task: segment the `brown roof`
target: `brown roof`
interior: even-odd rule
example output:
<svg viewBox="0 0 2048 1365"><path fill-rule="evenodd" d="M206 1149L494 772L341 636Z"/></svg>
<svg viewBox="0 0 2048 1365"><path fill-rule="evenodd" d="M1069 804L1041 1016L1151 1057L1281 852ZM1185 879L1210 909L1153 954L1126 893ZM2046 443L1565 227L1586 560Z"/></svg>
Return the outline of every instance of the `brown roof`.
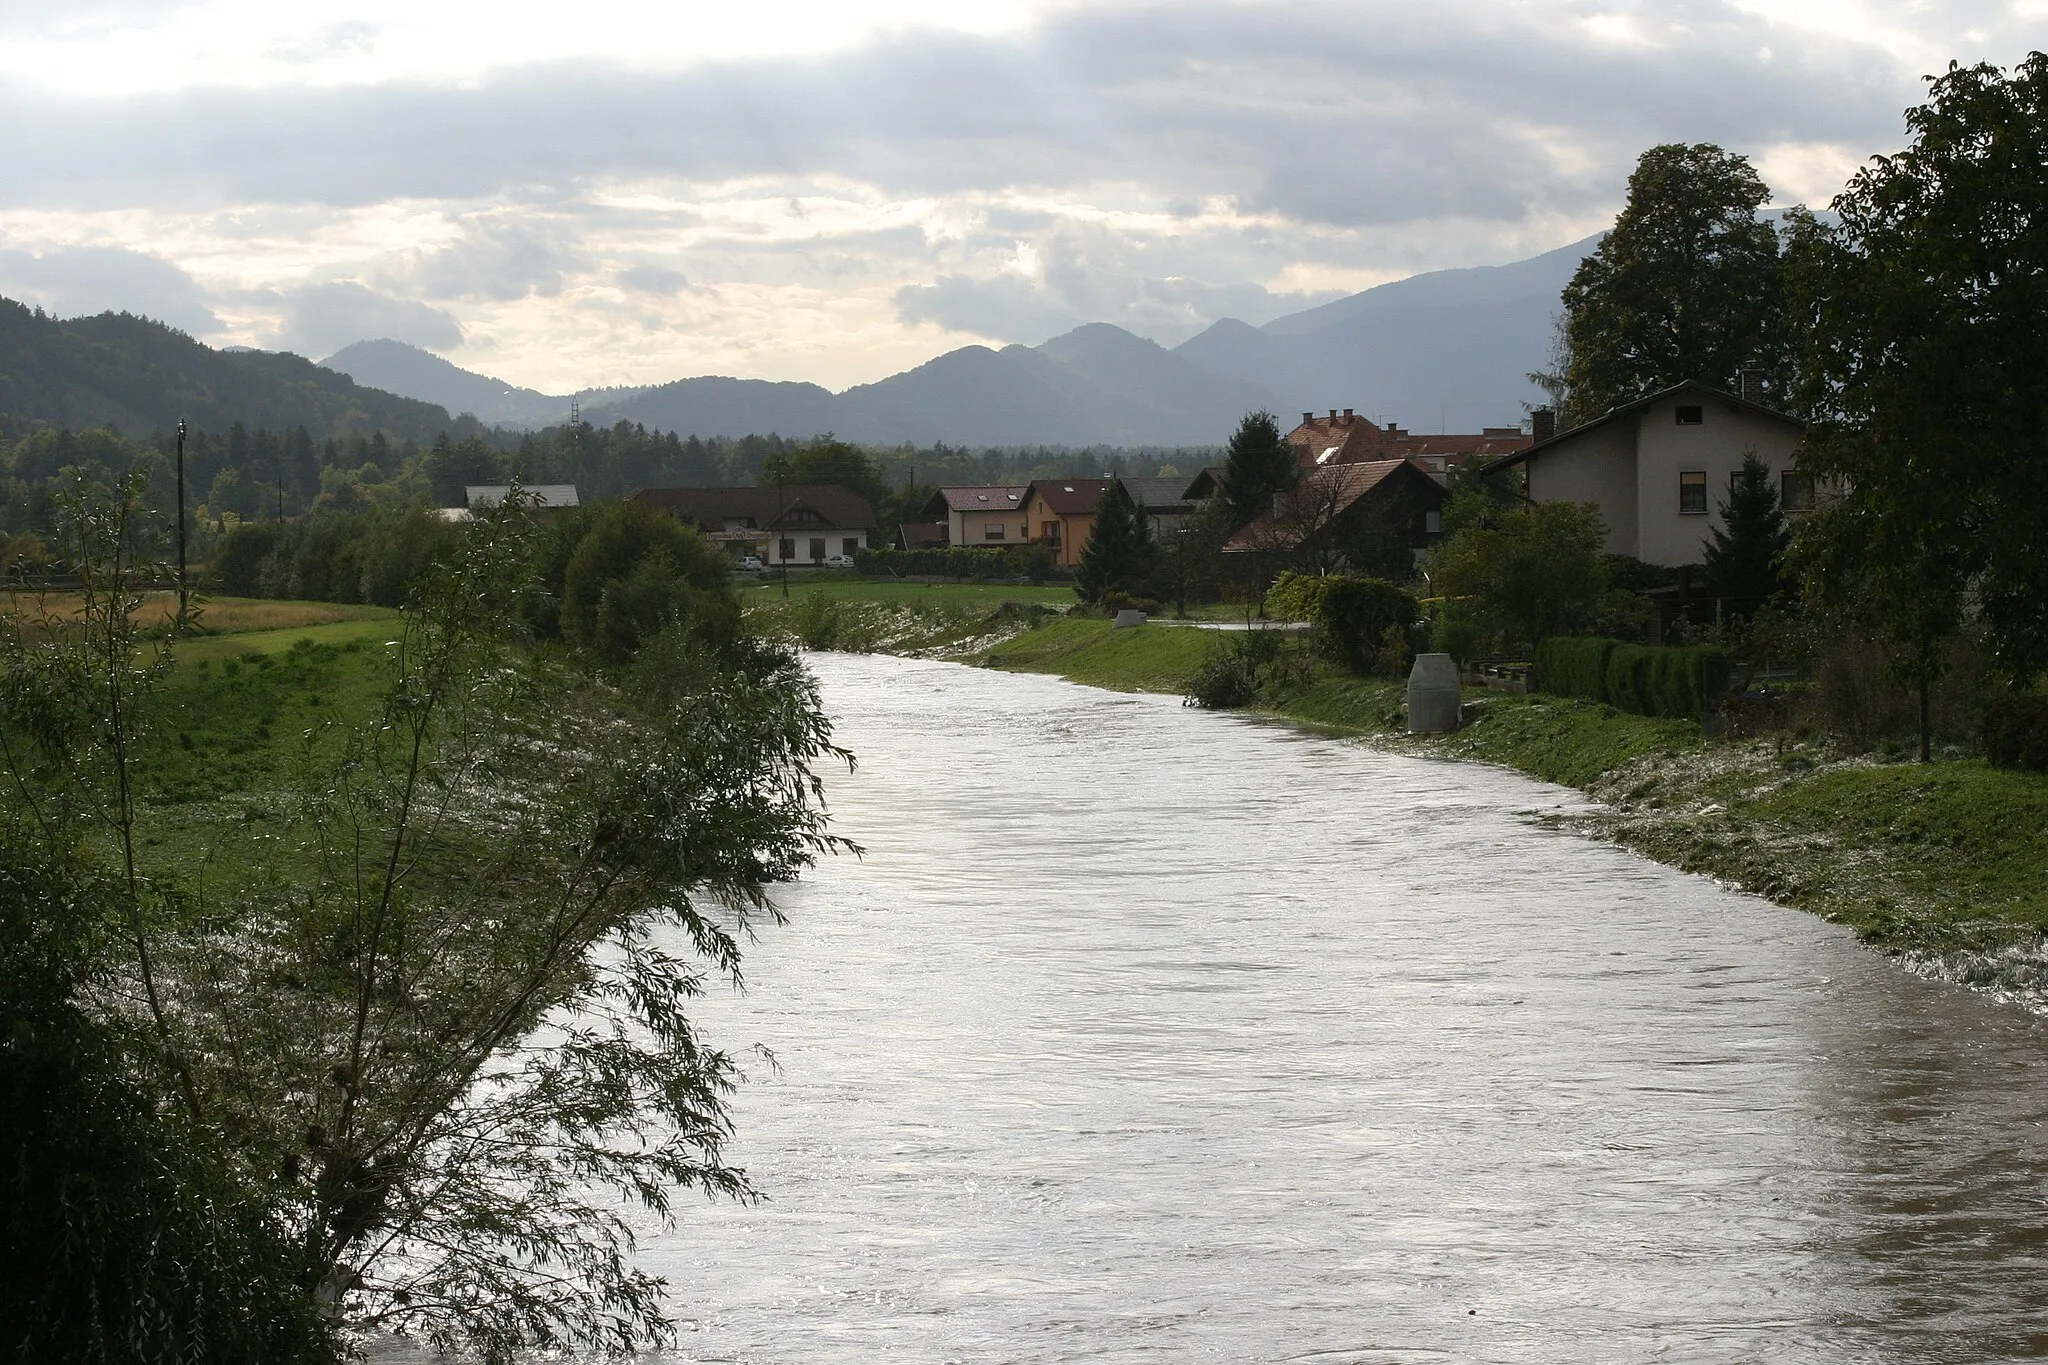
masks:
<svg viewBox="0 0 2048 1365"><path fill-rule="evenodd" d="M1293 496L1317 502L1327 496L1329 513L1333 518L1391 480L1414 480L1441 501L1443 490L1429 474L1404 458L1351 464L1332 464L1305 472ZM1226 552L1260 549L1290 549L1302 539L1301 529L1280 524L1269 510L1236 533L1224 546Z"/></svg>
<svg viewBox="0 0 2048 1365"><path fill-rule="evenodd" d="M1001 486L941 486L922 510L926 516L937 519L951 512L1015 510L1021 504L1027 485L1005 485Z"/></svg>
<svg viewBox="0 0 2048 1365"><path fill-rule="evenodd" d="M1027 486L1020 505L1035 492L1055 514L1060 516L1089 515L1094 513L1106 491L1116 480L1099 478L1035 480Z"/></svg>
<svg viewBox="0 0 2048 1365"><path fill-rule="evenodd" d="M904 522L899 524L898 537L901 548L915 549L934 544L944 546L948 539L948 526L946 522Z"/></svg>
<svg viewBox="0 0 2048 1365"><path fill-rule="evenodd" d="M1382 426L1348 411L1340 415L1318 418L1304 413L1304 421L1287 438L1304 467L1371 462L1421 455L1444 457L1454 463L1469 458L1499 458L1527 448L1533 439L1516 428L1488 428L1477 434L1416 435L1395 424Z"/></svg>
<svg viewBox="0 0 2048 1365"><path fill-rule="evenodd" d="M726 520L744 520L762 529L787 530L874 529L878 523L871 508L862 497L838 485L789 485L781 487L705 488L648 488L633 493L631 497L712 531L723 530Z"/></svg>

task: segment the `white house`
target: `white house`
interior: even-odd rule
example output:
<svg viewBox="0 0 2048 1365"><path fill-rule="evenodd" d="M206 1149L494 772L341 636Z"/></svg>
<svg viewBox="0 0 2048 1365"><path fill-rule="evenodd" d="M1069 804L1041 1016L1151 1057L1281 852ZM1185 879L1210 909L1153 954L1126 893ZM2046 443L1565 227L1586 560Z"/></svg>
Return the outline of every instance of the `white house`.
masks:
<svg viewBox="0 0 2048 1365"><path fill-rule="evenodd" d="M1759 403L1691 381L1632 402L1561 434L1547 431L1549 413L1538 411L1534 445L1486 465L1487 472L1523 465L1527 474L1527 496L1534 502L1571 501L1597 504L1607 530L1606 551L1670 567L1702 563L1711 528L1722 525L1721 510L1747 454L1754 453L1768 466L1787 513L1796 514L1813 507L1813 480L1795 468L1794 455L1804 432L1803 422Z"/></svg>

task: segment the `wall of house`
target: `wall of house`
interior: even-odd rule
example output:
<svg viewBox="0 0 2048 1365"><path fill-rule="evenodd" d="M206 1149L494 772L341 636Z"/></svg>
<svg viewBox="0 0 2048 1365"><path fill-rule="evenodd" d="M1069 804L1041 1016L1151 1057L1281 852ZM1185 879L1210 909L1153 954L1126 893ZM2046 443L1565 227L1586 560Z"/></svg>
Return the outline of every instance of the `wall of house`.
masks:
<svg viewBox="0 0 2048 1365"><path fill-rule="evenodd" d="M1781 473L1791 468L1801 433L1799 427L1721 400L1680 396L1677 400L1658 403L1638 415L1636 494L1637 549L1629 552L1650 563L1671 566L1702 563L1712 528L1723 526L1721 507L1731 491L1731 476L1742 468L1745 452L1753 451L1770 466L1772 486L1778 487ZM1689 470L1705 473L1707 512L1691 514L1680 512L1680 474ZM1698 425L1678 425L1675 411L1681 403L1700 407L1702 420Z"/></svg>
<svg viewBox="0 0 2048 1365"><path fill-rule="evenodd" d="M1054 513L1040 496L1034 494L1025 502L1021 524L1028 525L1031 542L1048 541L1044 528L1047 522L1059 522L1061 526L1060 539L1057 551L1057 563L1066 567L1076 566L1091 529L1093 514L1064 516Z"/></svg>
<svg viewBox="0 0 2048 1365"><path fill-rule="evenodd" d="M771 566L786 562L793 566L803 566L817 563L825 558L853 552L847 549L848 542L854 542L854 550L872 548L875 543L869 530L826 527L776 531L771 533L764 557L765 564ZM813 556L813 540L824 540L823 556ZM789 542L791 552L785 562L784 551L785 542Z"/></svg>
<svg viewBox="0 0 2048 1365"><path fill-rule="evenodd" d="M952 544L969 548L986 546L1001 547L1022 543L1029 538L1025 533L1026 519L1019 511L1013 509L984 511L978 509L952 514ZM1002 529L1000 538L989 538L986 530L992 525Z"/></svg>
<svg viewBox="0 0 2048 1365"><path fill-rule="evenodd" d="M1528 461L1528 494L1533 502L1589 502L1597 505L1606 527L1606 552L1637 556L1639 505L1636 477L1636 420L1631 417L1623 417L1539 452Z"/></svg>

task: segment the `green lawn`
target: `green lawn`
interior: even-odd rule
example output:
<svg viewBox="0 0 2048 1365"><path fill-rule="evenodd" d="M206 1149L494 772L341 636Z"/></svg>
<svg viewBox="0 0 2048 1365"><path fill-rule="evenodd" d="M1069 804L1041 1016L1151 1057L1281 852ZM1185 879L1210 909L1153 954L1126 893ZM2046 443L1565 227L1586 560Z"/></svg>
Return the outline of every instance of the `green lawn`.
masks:
<svg viewBox="0 0 2048 1365"><path fill-rule="evenodd" d="M1056 620L998 644L986 652L982 661L994 668L1058 674L1080 683L1116 690L1179 693L1186 678L1228 638L1220 632L1155 625L1115 631L1109 621L1097 618L1068 618Z"/></svg>
<svg viewBox="0 0 2048 1365"><path fill-rule="evenodd" d="M928 584L893 580L866 579L848 575L804 575L792 576L788 586L791 599L814 595L843 600L869 601L895 605L935 605L993 609L1007 601L1063 607L1074 606L1076 599L1070 584L1022 585L963 583ZM781 600L782 582L771 573L761 585L742 589L748 602Z"/></svg>

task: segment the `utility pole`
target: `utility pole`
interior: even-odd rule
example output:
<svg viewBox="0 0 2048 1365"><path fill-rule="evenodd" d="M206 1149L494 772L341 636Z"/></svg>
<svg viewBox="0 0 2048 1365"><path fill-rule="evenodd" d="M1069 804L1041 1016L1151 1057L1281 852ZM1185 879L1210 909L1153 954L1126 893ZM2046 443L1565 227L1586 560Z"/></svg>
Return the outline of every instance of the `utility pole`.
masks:
<svg viewBox="0 0 2048 1365"><path fill-rule="evenodd" d="M781 553L782 522L786 515L786 509L783 488L783 467L778 463L776 472L778 499L778 510L775 529L771 533L775 540L775 547L781 562L781 587L783 600L787 601L789 597L788 566L788 556Z"/></svg>
<svg viewBox="0 0 2048 1365"><path fill-rule="evenodd" d="M283 517L283 503L282 482L279 478L275 484L276 506L276 521L281 524Z"/></svg>
<svg viewBox="0 0 2048 1365"><path fill-rule="evenodd" d="M181 418L176 429L176 445L177 519L176 536L178 604L175 629L177 634L184 635L189 623L189 592L187 578L186 514L185 507L185 443L187 432L187 424Z"/></svg>

